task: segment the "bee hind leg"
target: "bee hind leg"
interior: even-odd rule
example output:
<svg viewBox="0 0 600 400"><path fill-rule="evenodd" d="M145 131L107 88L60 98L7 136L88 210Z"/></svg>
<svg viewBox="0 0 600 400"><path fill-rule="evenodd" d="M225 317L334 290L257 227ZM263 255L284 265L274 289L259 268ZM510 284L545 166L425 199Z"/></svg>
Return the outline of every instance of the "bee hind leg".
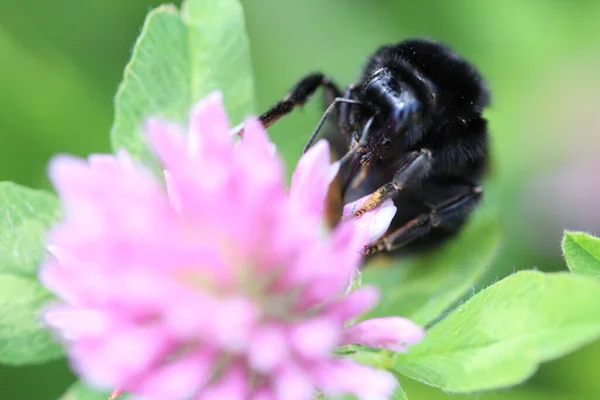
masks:
<svg viewBox="0 0 600 400"><path fill-rule="evenodd" d="M482 188L479 186L465 186L466 190L452 197L432 208L429 213L422 214L411 220L396 230L386 233L384 236L374 243L365 247L362 252L366 255L370 255L382 251L387 251L389 252L400 249L417 239L426 236L435 228L441 228L450 231L456 230L466 219L469 214L479 202L482 196Z"/></svg>

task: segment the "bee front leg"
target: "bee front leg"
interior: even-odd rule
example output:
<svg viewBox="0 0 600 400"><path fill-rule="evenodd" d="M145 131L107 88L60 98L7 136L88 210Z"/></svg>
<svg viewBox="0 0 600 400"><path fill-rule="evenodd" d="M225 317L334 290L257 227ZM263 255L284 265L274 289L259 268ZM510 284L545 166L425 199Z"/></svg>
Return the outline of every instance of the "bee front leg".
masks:
<svg viewBox="0 0 600 400"><path fill-rule="evenodd" d="M431 151L425 149L410 153L400 161L400 165L392 181L382 186L369 196L362 206L353 212L351 216L358 217L374 209L389 198L406 187L420 182L428 173L431 169L433 161Z"/></svg>
<svg viewBox="0 0 600 400"><path fill-rule="evenodd" d="M332 80L322 73L316 72L307 75L297 82L287 95L268 110L258 117L263 127L267 128L284 116L292 112L294 108L304 105L308 101L318 88L323 87L328 97L333 98L341 97L341 92L337 85ZM233 133L242 136L244 127L243 123L233 128Z"/></svg>

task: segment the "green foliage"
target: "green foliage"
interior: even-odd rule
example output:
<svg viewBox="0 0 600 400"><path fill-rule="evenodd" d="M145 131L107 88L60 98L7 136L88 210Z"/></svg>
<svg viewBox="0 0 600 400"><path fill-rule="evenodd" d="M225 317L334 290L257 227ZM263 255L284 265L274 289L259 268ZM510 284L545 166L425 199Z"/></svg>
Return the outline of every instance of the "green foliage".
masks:
<svg viewBox="0 0 600 400"><path fill-rule="evenodd" d="M40 308L50 299L49 293L38 283L36 273L39 265L45 255L44 239L48 228L58 217L58 205L56 197L46 192L21 187L15 184L3 182L0 185L0 208L2 212L0 216L0 289L0 362L18 365L44 362L59 357L62 353L59 347L44 327L39 319Z"/></svg>
<svg viewBox="0 0 600 400"><path fill-rule="evenodd" d="M600 239L581 232L566 232L562 244L563 252L568 266L572 273L585 276L600 278Z"/></svg>
<svg viewBox="0 0 600 400"><path fill-rule="evenodd" d="M0 273L8 272L18 274L34 275L36 272L40 262L46 254L43 243L48 229L58 218L59 211L57 198L52 194L42 191L25 188L10 182L0 182L0 226Z"/></svg>
<svg viewBox="0 0 600 400"><path fill-rule="evenodd" d="M109 141L105 131L110 127L111 119L110 113L112 106L95 81L85 74L74 61L57 49L37 44L34 49L23 45L23 35L7 32L0 22L0 52L2 59L0 70L0 131L2 147L0 161L0 181L9 180L22 184L39 186L42 182L47 183L45 169L48 158L57 152L74 153L80 155L101 151L109 148ZM4 8L13 6L3 1L0 5L0 19L9 18ZM40 25L28 19L38 32L35 37L48 37L43 33L39 33ZM84 42L81 35L73 35ZM17 24L24 25L15 18ZM54 2L54 7L61 7Z"/></svg>
<svg viewBox="0 0 600 400"><path fill-rule="evenodd" d="M314 400L357 400L357 397L352 395L345 395L337 396L333 398L331 397L327 397L321 394L317 394ZM408 400L408 398L402 387L398 386L392 395L391 400Z"/></svg>
<svg viewBox="0 0 600 400"><path fill-rule="evenodd" d="M365 319L372 317L398 315L407 317L419 324L426 325L430 323L473 288L490 265L499 247L501 237L497 218L489 212L482 212L475 216L458 238L431 253L408 260L401 258L385 266L375 264L365 269L362 275L363 284L372 284L380 287L382 298L378 307L363 317Z"/></svg>
<svg viewBox="0 0 600 400"><path fill-rule="evenodd" d="M61 356L62 352L60 348L40 322L40 310L52 296L33 278L5 273L0 273L0 316L0 362L15 365L20 365L44 362Z"/></svg>
<svg viewBox="0 0 600 400"><path fill-rule="evenodd" d="M547 95L547 85L555 86L553 67L584 54L591 71L596 71L589 50L597 46L597 2L496 3L492 2L435 2L435 8L401 2L353 2L342 7L332 1L283 2L258 0L245 3L258 76L261 111L282 95L294 80L314 67L331 73L341 83L353 80L362 61L376 46L416 34L445 40L475 62L489 80L494 96L494 108L488 115L499 169L493 178L500 188L495 194L486 189L486 198L503 205L509 243L490 276L495 277L515 268L553 268L555 264L532 258L524 237L531 233L531 223L518 212L520 188L542 164L546 167L553 145L564 152L563 129L554 138L548 127L561 126L563 116L572 121L568 108ZM0 67L0 91L5 94L0 112L0 130L3 134L2 170L6 177L39 186L43 165L51 152L63 151L81 154L102 150L111 97L130 44L146 11L161 0L105 0L110 4L64 0L49 4L27 0L0 5L0 47L5 61ZM234 124L251 109L251 99L243 96L252 92L247 47L240 8L237 2L204 0L185 4L181 15L173 6L155 9L147 22L117 99L112 145L129 149L137 159L147 160L149 156L139 129L145 116L154 113L183 123L190 104L212 86L222 88ZM552 356L535 338L521 332L512 332L514 339L501 338L497 344L484 345L491 334L520 324L534 330L551 321L551 311L561 327L565 341L575 341L591 329L588 325L562 320L571 312L577 319L597 303L597 295L589 289L593 283L561 285L554 281L583 282L581 278L559 275L540 278L523 296L523 306L512 305L511 311L532 314L528 322L502 314L498 296L486 300L504 281L480 293L432 329L423 344L414 347L417 361L409 364L399 355L395 366L421 364L419 371L430 376L430 381L455 381L465 391L465 366L460 363L469 357L484 371L473 371L472 378L490 383L498 371L498 381L508 376L499 367L513 352L524 362L516 366L514 375ZM488 263L475 264L486 235L471 235L472 243L464 239L463 253L456 249L452 265L462 256L466 264L452 269L444 256L430 256L430 261L412 260L367 278L387 288L381 315L400 313L429 324L472 287ZM15 204L0 197L0 280L8 275L8 294L0 293L0 309L25 307L26 316L45 295L28 282L45 250L35 246L52 216L30 199L34 211L18 206L22 221L15 230L9 221L20 221L12 214L7 219L4 210ZM586 398L598 398L598 391L592 391L597 354L586 352L575 362L554 363L556 374L515 389L477 395L483 399L524 399L575 398L572 392L561 392L567 382ZM269 130L289 162L294 162L321 111L313 102ZM595 240L567 235L562 247L573 274L597 276ZM49 365L44 372L13 368L25 377L22 382L36 382L37 396L23 396L18 384L2 375L0 381L9 385L2 393L7 398L50 398L47 383L56 365ZM411 398L425 399L449 398L446 394L408 379L404 386ZM465 306L482 297L493 306L487 314L475 306L468 321L459 320ZM225 36L233 29L242 34L231 38L244 42L235 52L227 49ZM98 395L77 385L66 398L88 399ZM363 362L389 362L376 352L362 352ZM4 354L5 322L14 316L0 317L0 354ZM198 66L218 59L218 70L199 72ZM478 352L486 352L495 363L487 371L477 362L490 361ZM10 322L10 327L31 327L32 320ZM576 72L558 75L570 87ZM560 349L556 335L549 333L548 346ZM553 114L547 108L558 104L566 112ZM506 29L506 20L516 20L515 29ZM514 295L517 288L505 286L504 292ZM40 214L42 226L28 215ZM546 306L536 309L534 295ZM439 272L416 271L416 265ZM399 286L384 286L387 277ZM208 53L198 47L215 45ZM494 332L489 324L497 313ZM29 335L32 349L38 340ZM558 300L549 301L558 288ZM20 341L26 329L13 338ZM418 354L419 349L438 353ZM559 140L540 141L540 136ZM442 372L429 367L440 364ZM405 284L409 294L400 294ZM191 81L208 77L209 82ZM536 313L549 320L540 322ZM518 82L530 82L526 89ZM441 251L451 251L452 243ZM465 29L476 34L465 36ZM407 265L408 272L397 271ZM588 288L578 293L581 284ZM455 376L447 375L454 368Z"/></svg>
<svg viewBox="0 0 600 400"><path fill-rule="evenodd" d="M126 68L124 78L116 96L115 119L112 134L113 149L125 148L136 158L150 163L152 158L147 148L142 130L145 117L158 116L176 122L185 123L191 106L211 92L218 89L223 93L225 105L232 121L238 122L253 109L253 79L242 9L237 0L190 0L183 3L181 12L171 5L159 7L149 13L139 38L134 48L131 60Z"/></svg>
<svg viewBox="0 0 600 400"><path fill-rule="evenodd" d="M401 386L398 386L398 387L396 390L393 395L393 400L408 400L407 394Z"/></svg>
<svg viewBox="0 0 600 400"><path fill-rule="evenodd" d="M397 372L449 392L459 393L486 390L514 385L523 381L534 373L539 363L557 358L597 339L600 335L600 284L591 280L564 273L550 274L523 270L482 291L458 308L443 320L430 329L422 342L411 348L409 353L395 355L394 368Z"/></svg>
<svg viewBox="0 0 600 400"><path fill-rule="evenodd" d="M58 400L107 400L110 394L97 391L91 388L82 382L78 381L71 385L68 389Z"/></svg>
<svg viewBox="0 0 600 400"><path fill-rule="evenodd" d="M403 387L410 399L417 400L423 399L430 400L531 400L590 400L589 395L580 395L571 391L561 390L559 381L554 386L542 387L526 384L507 389L477 393L478 394L448 394L438 389L410 379L403 379Z"/></svg>

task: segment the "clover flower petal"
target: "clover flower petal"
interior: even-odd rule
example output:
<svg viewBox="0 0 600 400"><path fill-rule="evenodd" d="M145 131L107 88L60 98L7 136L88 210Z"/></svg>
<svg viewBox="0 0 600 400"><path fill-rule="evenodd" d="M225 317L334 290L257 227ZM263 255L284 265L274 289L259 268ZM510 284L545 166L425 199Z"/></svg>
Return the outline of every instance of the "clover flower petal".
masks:
<svg viewBox="0 0 600 400"><path fill-rule="evenodd" d="M356 220L344 221L326 236L319 227L324 225L323 206L327 191L340 166L330 161L328 143L320 141L300 159L289 190L285 187L283 163L257 119L246 120L244 138L234 143L218 92L209 96L193 109L187 129L153 118L146 125L149 142L164 170L164 181L120 151L117 156L95 155L85 161L61 155L51 161L50 176L63 204L64 217L49 238L52 256L41 269L41 281L63 300L47 311L44 319L62 335L75 371L97 387L129 392L150 399L309 399L317 389L329 394L352 393L361 398L387 398L397 384L391 374L332 356L336 347L348 343L393 348L418 341L423 332L408 320L382 319L345 325L377 303L376 289L364 287L347 295L346 289L361 261L360 247L384 233L396 210L390 203Z"/></svg>

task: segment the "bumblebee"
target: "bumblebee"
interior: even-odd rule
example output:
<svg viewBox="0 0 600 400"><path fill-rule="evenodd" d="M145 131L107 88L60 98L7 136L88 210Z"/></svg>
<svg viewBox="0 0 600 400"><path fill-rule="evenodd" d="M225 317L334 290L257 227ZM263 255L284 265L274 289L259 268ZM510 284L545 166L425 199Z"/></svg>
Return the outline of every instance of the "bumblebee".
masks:
<svg viewBox="0 0 600 400"><path fill-rule="evenodd" d="M356 82L342 90L327 76L319 72L309 74L300 80L284 98L259 117L265 128L308 101L318 88L323 88L326 106L323 116L308 141L305 151L313 144L328 119L334 122L323 136L330 142L333 151L343 164L336 183L330 188L330 198L337 207L338 220L343 205L370 194L366 201L352 215L359 216L375 208L388 198L393 199L397 212L386 234L363 250L366 256L380 251L393 252L421 251L436 246L457 233L481 200L483 193L481 183L488 165L488 141L487 120L481 115L491 98L483 79L475 67L444 44L422 39L412 39L379 48L370 58Z"/></svg>

